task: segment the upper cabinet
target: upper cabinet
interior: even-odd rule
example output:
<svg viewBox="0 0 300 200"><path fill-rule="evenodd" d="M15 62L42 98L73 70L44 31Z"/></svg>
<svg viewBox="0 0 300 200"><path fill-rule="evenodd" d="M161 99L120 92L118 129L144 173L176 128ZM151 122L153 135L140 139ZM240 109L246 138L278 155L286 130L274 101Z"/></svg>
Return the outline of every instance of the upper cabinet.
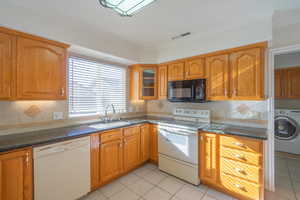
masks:
<svg viewBox="0 0 300 200"><path fill-rule="evenodd" d="M285 92L286 94L285 87L285 76L286 70L281 69L277 69L276 71L275 69L275 98L278 99L285 98Z"/></svg>
<svg viewBox="0 0 300 200"><path fill-rule="evenodd" d="M253 44L219 51L182 59L159 64L157 68L157 85L153 82L155 70L141 72L145 65L134 65L130 67L131 87L130 94L131 100L160 99L167 99L168 81L177 81L199 79L205 79L206 83L207 99L213 101L236 100L265 100L264 80L265 60L265 51L267 47L267 42ZM296 70L286 75L290 77L291 81L287 82L287 88L282 90L288 92L289 98L300 98L300 93L296 85L298 82L297 76L300 72ZM157 88L157 96L155 91Z"/></svg>
<svg viewBox="0 0 300 200"><path fill-rule="evenodd" d="M64 48L59 47L35 40L23 38L19 37L17 43L17 50L18 54L17 63L17 98L20 99L65 99L66 97L65 79L66 69L66 52Z"/></svg>
<svg viewBox="0 0 300 200"><path fill-rule="evenodd" d="M136 64L138 65L134 65L130 66L129 70L130 78L130 100L134 102L136 101L145 100L157 99L158 79L158 73L157 65L145 64Z"/></svg>
<svg viewBox="0 0 300 200"><path fill-rule="evenodd" d="M166 99L167 97L168 75L168 69L167 65L160 65L158 68L158 99Z"/></svg>
<svg viewBox="0 0 300 200"><path fill-rule="evenodd" d="M168 81L171 81L184 80L184 62L177 62L175 63L169 64L168 67Z"/></svg>
<svg viewBox="0 0 300 200"><path fill-rule="evenodd" d="M57 100L66 98L66 67L67 51L68 45L27 34L12 30L0 27L0 71L2 71L0 78L0 99L15 100Z"/></svg>
<svg viewBox="0 0 300 200"><path fill-rule="evenodd" d="M199 58L195 59L189 60L185 62L185 78L186 80L193 79L201 79L206 78L205 69L205 63L204 58Z"/></svg>
<svg viewBox="0 0 300 200"><path fill-rule="evenodd" d="M235 52L230 55L231 75L231 79L232 99L237 100L259 100L264 98L264 68L262 56L262 52L260 48L253 48L251 49L243 50Z"/></svg>
<svg viewBox="0 0 300 200"><path fill-rule="evenodd" d="M207 80L207 96L209 100L225 100L230 98L229 93L230 93L229 76L229 71L230 73L229 66L229 55L225 54L226 55L220 55L209 57L206 60L207 76L209 77Z"/></svg>
<svg viewBox="0 0 300 200"><path fill-rule="evenodd" d="M149 99L156 99L157 97L157 67L155 66L142 66L140 69L140 99L146 100Z"/></svg>
<svg viewBox="0 0 300 200"><path fill-rule="evenodd" d="M13 98L14 86L14 75L15 69L14 71L15 65L15 56L16 52L15 51L16 37L13 35L8 34L0 32L0 99L7 100Z"/></svg>
<svg viewBox="0 0 300 200"><path fill-rule="evenodd" d="M300 99L300 67L293 67L289 68L281 69L276 69L275 72L275 98L278 99Z"/></svg>

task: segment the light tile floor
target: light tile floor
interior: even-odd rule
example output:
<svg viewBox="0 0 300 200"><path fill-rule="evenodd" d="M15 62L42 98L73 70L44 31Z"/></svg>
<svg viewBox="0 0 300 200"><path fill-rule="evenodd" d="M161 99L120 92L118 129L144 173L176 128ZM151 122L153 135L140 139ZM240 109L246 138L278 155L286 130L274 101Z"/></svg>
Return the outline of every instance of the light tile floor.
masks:
<svg viewBox="0 0 300 200"><path fill-rule="evenodd" d="M148 163L130 173L97 190L82 198L79 200L236 200L232 197L224 194L207 187L203 185L195 186L167 174L159 170L158 170L157 166Z"/></svg>
<svg viewBox="0 0 300 200"><path fill-rule="evenodd" d="M154 165L148 163L128 174L99 189L80 199L81 200L237 200L232 197L217 191L204 185L195 186L167 174L161 171ZM266 191L265 196L265 200L300 200L300 159L291 158L278 154L277 153L275 161L276 174L275 178L276 182L276 193Z"/></svg>
<svg viewBox="0 0 300 200"><path fill-rule="evenodd" d="M276 189L275 193L272 193L266 192L270 200L280 200L300 200L300 157L298 156L293 155L285 153L281 153L277 152L275 158L275 189Z"/></svg>

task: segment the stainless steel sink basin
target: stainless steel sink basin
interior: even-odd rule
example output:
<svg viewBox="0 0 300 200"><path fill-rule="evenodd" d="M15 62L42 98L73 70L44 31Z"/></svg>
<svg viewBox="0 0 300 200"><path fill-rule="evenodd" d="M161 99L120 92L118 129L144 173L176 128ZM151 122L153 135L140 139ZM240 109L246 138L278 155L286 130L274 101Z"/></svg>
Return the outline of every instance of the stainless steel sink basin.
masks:
<svg viewBox="0 0 300 200"><path fill-rule="evenodd" d="M97 129L106 129L113 128L117 127L116 128L124 126L130 125L130 123L125 121L114 121L116 122L111 122L101 123L89 125L89 127Z"/></svg>

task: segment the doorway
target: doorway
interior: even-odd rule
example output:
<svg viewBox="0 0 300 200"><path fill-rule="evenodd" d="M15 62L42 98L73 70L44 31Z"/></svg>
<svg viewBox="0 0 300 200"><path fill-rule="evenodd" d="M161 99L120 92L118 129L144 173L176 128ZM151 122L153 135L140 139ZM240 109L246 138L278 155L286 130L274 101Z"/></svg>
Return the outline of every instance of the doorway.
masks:
<svg viewBox="0 0 300 200"><path fill-rule="evenodd" d="M268 146L268 150L273 152L273 156L268 158L274 159L274 167L270 166L269 177L273 168L273 177L270 177L270 182L273 181L274 197L281 199L300 200L300 45L283 48L271 50L269 59L270 63L270 82L269 82L271 91L269 125L269 130L271 130Z"/></svg>

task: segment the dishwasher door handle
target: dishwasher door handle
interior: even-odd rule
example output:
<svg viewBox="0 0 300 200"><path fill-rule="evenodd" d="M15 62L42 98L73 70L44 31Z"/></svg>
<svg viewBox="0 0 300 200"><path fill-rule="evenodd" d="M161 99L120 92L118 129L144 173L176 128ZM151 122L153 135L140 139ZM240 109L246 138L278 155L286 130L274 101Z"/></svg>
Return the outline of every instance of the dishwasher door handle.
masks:
<svg viewBox="0 0 300 200"><path fill-rule="evenodd" d="M61 153L65 151L67 151L65 150L67 149L62 146L58 146L60 147L45 148L44 150L40 150L36 155L37 158L47 156L53 154Z"/></svg>

